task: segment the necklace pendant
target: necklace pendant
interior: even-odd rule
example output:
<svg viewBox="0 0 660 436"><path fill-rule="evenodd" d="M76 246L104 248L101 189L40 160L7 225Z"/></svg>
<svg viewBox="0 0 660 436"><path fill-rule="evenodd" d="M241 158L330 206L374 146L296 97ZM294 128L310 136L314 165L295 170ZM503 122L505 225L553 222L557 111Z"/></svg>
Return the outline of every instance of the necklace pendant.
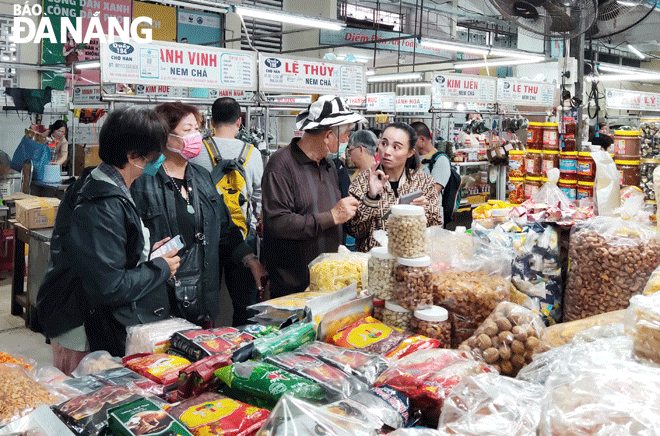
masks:
<svg viewBox="0 0 660 436"><path fill-rule="evenodd" d="M187 212L191 214L194 214L195 211L192 205L188 204L187 207Z"/></svg>

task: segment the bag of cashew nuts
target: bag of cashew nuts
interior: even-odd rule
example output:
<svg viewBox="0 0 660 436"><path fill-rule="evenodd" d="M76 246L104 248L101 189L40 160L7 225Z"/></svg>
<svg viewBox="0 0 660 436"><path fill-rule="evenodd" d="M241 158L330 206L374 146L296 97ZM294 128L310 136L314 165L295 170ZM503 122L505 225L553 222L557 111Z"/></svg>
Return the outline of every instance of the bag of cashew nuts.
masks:
<svg viewBox="0 0 660 436"><path fill-rule="evenodd" d="M532 361L533 355L537 352L546 349L541 339L545 328L544 324L537 314L526 308L510 302L501 302L473 335L459 346L459 350L470 352L476 359L484 361L494 367L503 375L516 376L519 370Z"/></svg>
<svg viewBox="0 0 660 436"><path fill-rule="evenodd" d="M569 254L570 266L564 298L564 321L571 321L626 308L632 296L642 293L651 274L660 265L660 233L648 226L629 220L607 217L596 217L574 227L571 232Z"/></svg>

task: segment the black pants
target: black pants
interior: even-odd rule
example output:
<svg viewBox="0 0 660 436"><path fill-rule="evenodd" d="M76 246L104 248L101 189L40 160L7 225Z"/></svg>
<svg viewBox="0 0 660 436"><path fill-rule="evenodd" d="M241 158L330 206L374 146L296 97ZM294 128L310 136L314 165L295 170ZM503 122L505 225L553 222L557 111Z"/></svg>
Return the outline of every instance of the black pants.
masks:
<svg viewBox="0 0 660 436"><path fill-rule="evenodd" d="M252 323L247 319L254 315L255 311L248 311L247 307L258 302L258 291L251 270L241 264L236 265L228 261L224 266L224 276L227 287L233 306L233 317L232 326L240 326Z"/></svg>

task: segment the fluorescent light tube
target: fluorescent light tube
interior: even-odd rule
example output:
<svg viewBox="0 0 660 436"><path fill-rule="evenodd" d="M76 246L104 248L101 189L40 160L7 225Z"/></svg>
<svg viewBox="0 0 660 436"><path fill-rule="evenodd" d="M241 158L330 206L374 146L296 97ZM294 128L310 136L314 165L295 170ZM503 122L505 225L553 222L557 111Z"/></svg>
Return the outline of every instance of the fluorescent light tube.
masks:
<svg viewBox="0 0 660 436"><path fill-rule="evenodd" d="M586 79L589 81L607 82L624 81L634 82L649 81L660 81L660 74L610 74L612 75L591 76Z"/></svg>
<svg viewBox="0 0 660 436"><path fill-rule="evenodd" d="M245 17L252 17L272 21L278 21L284 23L331 30L340 30L345 27L344 23L338 21L318 18L283 12L273 10L269 10L244 7L245 6L234 6L234 12Z"/></svg>
<svg viewBox="0 0 660 436"><path fill-rule="evenodd" d="M84 69L93 69L100 68L100 61L92 61L88 62L76 62L74 68L83 70Z"/></svg>
<svg viewBox="0 0 660 436"><path fill-rule="evenodd" d="M472 45L446 41L422 39L421 45L433 48L437 48L457 52L461 52L480 55L485 55L509 57L524 59L528 59L532 56L538 56L531 53L527 53L522 51L509 49L481 47Z"/></svg>
<svg viewBox="0 0 660 436"><path fill-rule="evenodd" d="M373 70L367 70L365 74L367 76L371 76L375 75L375 71Z"/></svg>
<svg viewBox="0 0 660 436"><path fill-rule="evenodd" d="M397 84L397 88L405 88L424 87L430 87L431 85L430 83L424 82L417 82L413 83L405 83Z"/></svg>
<svg viewBox="0 0 660 436"><path fill-rule="evenodd" d="M367 77L367 82L382 82L386 81L407 80L416 80L422 79L422 72L414 72L412 73L401 73L393 74L375 75Z"/></svg>
<svg viewBox="0 0 660 436"><path fill-rule="evenodd" d="M637 56L641 59L645 59L646 57L644 54L632 45L631 44L627 44L628 49Z"/></svg>
<svg viewBox="0 0 660 436"><path fill-rule="evenodd" d="M469 61L457 63L452 66L456 69L465 69L469 68L490 67L518 65L538 63L544 61L546 58L540 58L518 59L496 59L485 61Z"/></svg>

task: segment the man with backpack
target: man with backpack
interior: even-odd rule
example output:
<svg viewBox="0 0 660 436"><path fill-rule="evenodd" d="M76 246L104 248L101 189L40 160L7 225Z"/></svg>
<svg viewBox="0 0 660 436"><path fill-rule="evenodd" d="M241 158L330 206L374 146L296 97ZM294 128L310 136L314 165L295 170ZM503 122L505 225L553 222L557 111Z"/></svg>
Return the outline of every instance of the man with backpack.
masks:
<svg viewBox="0 0 660 436"><path fill-rule="evenodd" d="M452 167L448 156L435 148L429 127L424 122L415 122L410 125L417 132L418 138L416 145L417 151L422 160L423 165L422 170L431 175L436 183L436 188L441 199L444 215L444 226L446 227L449 222L453 221L455 212L460 202L460 192L461 178L459 173Z"/></svg>
<svg viewBox="0 0 660 436"><path fill-rule="evenodd" d="M189 161L202 166L211 172L213 180L231 214L232 221L240 228L248 244L253 250L255 258L257 251L256 223L261 213L261 180L263 173L263 164L260 152L254 144L248 144L236 138L241 128L241 108L237 101L230 97L223 97L216 100L212 107L212 122L216 132L213 137L204 139L204 147L201 154ZM225 282L234 307L233 326L248 324L247 306L256 303L258 299L257 286L249 268L228 261L223 265Z"/></svg>

